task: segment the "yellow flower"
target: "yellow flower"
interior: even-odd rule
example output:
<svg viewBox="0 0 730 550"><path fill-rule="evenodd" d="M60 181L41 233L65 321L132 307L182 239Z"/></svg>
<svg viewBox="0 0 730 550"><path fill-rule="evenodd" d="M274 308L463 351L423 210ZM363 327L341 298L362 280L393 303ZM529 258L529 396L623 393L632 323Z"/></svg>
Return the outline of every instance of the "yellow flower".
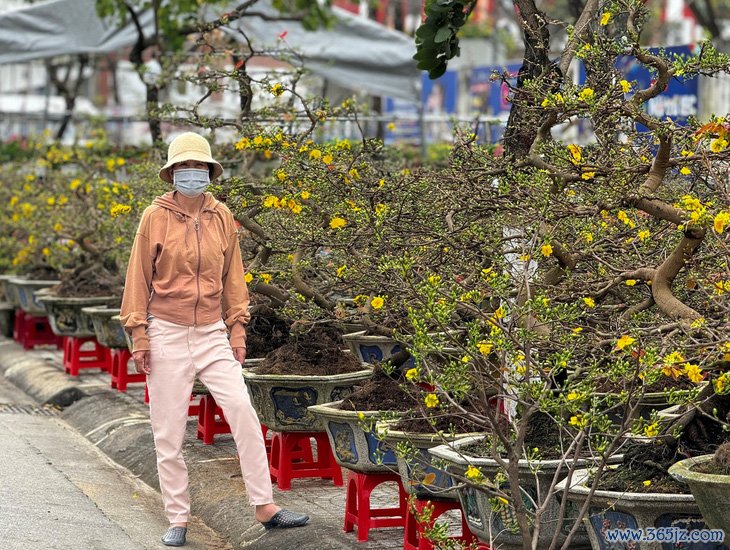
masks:
<svg viewBox="0 0 730 550"><path fill-rule="evenodd" d="M271 282L272 278L271 274L263 273L259 275L259 279L263 281L265 284L269 284Z"/></svg>
<svg viewBox="0 0 730 550"><path fill-rule="evenodd" d="M483 475L480 469L470 464L467 470L466 469L465 476L472 481L482 479Z"/></svg>
<svg viewBox="0 0 730 550"><path fill-rule="evenodd" d="M594 92L592 88L586 87L580 92L578 96L580 100L586 101L593 98L594 94Z"/></svg>
<svg viewBox="0 0 730 550"><path fill-rule="evenodd" d="M529 261L531 257L530 254L525 253L520 256L520 260L524 262L525 262Z"/></svg>
<svg viewBox="0 0 730 550"><path fill-rule="evenodd" d="M582 161L582 151L579 145L574 144L570 144L566 146L572 156L571 162L576 164Z"/></svg>
<svg viewBox="0 0 730 550"><path fill-rule="evenodd" d="M725 211L717 214L714 218L713 223L713 227L716 233L722 234L726 226L726 225L730 225L730 211Z"/></svg>
<svg viewBox="0 0 730 550"><path fill-rule="evenodd" d="M551 103L547 97L542 100L541 105L543 108L547 108Z"/></svg>
<svg viewBox="0 0 730 550"><path fill-rule="evenodd" d="M382 215L386 212L387 208L386 204L378 203L375 207L375 212L377 216L381 216Z"/></svg>
<svg viewBox="0 0 730 550"><path fill-rule="evenodd" d="M321 151L317 149L312 149L309 154L310 158L316 159L320 159L322 156L322 155Z"/></svg>
<svg viewBox="0 0 730 550"><path fill-rule="evenodd" d="M647 425L644 429L644 435L648 437L655 437L657 436L659 432L657 423L653 423L649 425Z"/></svg>
<svg viewBox="0 0 730 550"><path fill-rule="evenodd" d="M549 257L553 254L553 250L552 246L548 243L543 245L542 244L541 251L542 255L545 257Z"/></svg>
<svg viewBox="0 0 730 550"><path fill-rule="evenodd" d="M418 378L419 374L419 372L417 368L412 368L408 370L407 371L405 375L407 380L412 381Z"/></svg>
<svg viewBox="0 0 730 550"><path fill-rule="evenodd" d="M258 146L262 145L263 141L263 140L262 136L258 135L254 137L253 142L254 146Z"/></svg>
<svg viewBox="0 0 730 550"><path fill-rule="evenodd" d="M247 283L251 283L253 279L253 275L249 272L247 272L244 277L244 281Z"/></svg>
<svg viewBox="0 0 730 550"><path fill-rule="evenodd" d="M235 147L237 150L241 150L247 148L249 144L249 139L245 137L240 140L236 142Z"/></svg>
<svg viewBox="0 0 730 550"><path fill-rule="evenodd" d="M704 378L704 373L703 375L702 370L698 365L694 364L687 363L684 368L684 372L693 383L697 383L701 382Z"/></svg>
<svg viewBox="0 0 730 550"><path fill-rule="evenodd" d="M576 327L571 329L572 333L576 334L576 335L581 333L583 330L583 328L581 327Z"/></svg>
<svg viewBox="0 0 730 550"><path fill-rule="evenodd" d="M278 197L271 195L267 195L263 200L263 206L267 208L275 207L279 207L280 203Z"/></svg>
<svg viewBox="0 0 730 550"><path fill-rule="evenodd" d="M633 279L627 279L624 283L628 286L634 286L637 284L637 280Z"/></svg>
<svg viewBox="0 0 730 550"><path fill-rule="evenodd" d="M624 93L628 93L631 89L631 84L626 80L620 80L620 82L619 83Z"/></svg>
<svg viewBox="0 0 730 550"><path fill-rule="evenodd" d="M385 185L385 181L384 179L380 179L378 183L378 187L381 188Z"/></svg>
<svg viewBox="0 0 730 550"><path fill-rule="evenodd" d="M110 209L110 214L113 219L120 215L126 214L131 212L131 206L127 205L120 204L114 203Z"/></svg>
<svg viewBox="0 0 730 550"><path fill-rule="evenodd" d="M427 279L428 283L433 286L438 286L441 282L441 277L438 275L430 275Z"/></svg>
<svg viewBox="0 0 730 550"><path fill-rule="evenodd" d="M627 335L622 335L616 342L615 350L622 350L632 345L636 340L636 339Z"/></svg>
<svg viewBox="0 0 730 550"><path fill-rule="evenodd" d="M343 266L338 267L336 271L337 277L342 277L342 276L346 269L346 265L341 265Z"/></svg>
<svg viewBox="0 0 730 550"><path fill-rule="evenodd" d="M331 164L333 161L333 157L330 155L328 154L322 157L322 162L327 165Z"/></svg>
<svg viewBox="0 0 730 550"><path fill-rule="evenodd" d="M586 418L581 414L570 417L569 424L574 426L581 430L585 428L588 422Z"/></svg>
<svg viewBox="0 0 730 550"><path fill-rule="evenodd" d="M592 232L586 232L588 231L584 232L583 231L582 235L584 239L587 243L589 243L593 242L594 238Z"/></svg>
<svg viewBox="0 0 730 550"><path fill-rule="evenodd" d="M491 352L493 348L493 343L486 341L482 341L478 343L478 348L480 353L484 355L489 355Z"/></svg>
<svg viewBox="0 0 730 550"><path fill-rule="evenodd" d="M371 300L370 304L372 308L377 310L382 308L383 307L385 302L384 298L380 296L376 296Z"/></svg>
<svg viewBox="0 0 730 550"><path fill-rule="evenodd" d="M346 220L340 217L334 217L330 220L329 224L330 228L335 229L339 229L346 226L347 223Z"/></svg>
<svg viewBox="0 0 730 550"><path fill-rule="evenodd" d="M689 175L691 174L691 170L688 167L684 166L686 167L682 167L679 172L683 175Z"/></svg>
<svg viewBox="0 0 730 550"><path fill-rule="evenodd" d="M584 172L581 176L582 179L586 181L588 181L594 178L595 176L595 172L593 171L589 171L591 172Z"/></svg>
<svg viewBox="0 0 730 550"><path fill-rule="evenodd" d="M58 222L54 224L53 228L55 232L60 232L62 229L62 224Z"/></svg>
<svg viewBox="0 0 730 550"><path fill-rule="evenodd" d="M567 394L566 399L569 401L575 400L580 398L580 394L578 392L572 391Z"/></svg>
<svg viewBox="0 0 730 550"><path fill-rule="evenodd" d="M720 152L728 146L728 140L721 138L717 138L719 139L712 140L710 144L710 148L712 152Z"/></svg>
<svg viewBox="0 0 730 550"><path fill-rule="evenodd" d="M45 256L49 256L50 254L50 249L46 247L44 247L41 252Z"/></svg>
<svg viewBox="0 0 730 550"><path fill-rule="evenodd" d="M425 405L429 408L434 408L438 406L439 402L438 396L437 395L433 393L428 393L430 394L427 394L424 400Z"/></svg>
<svg viewBox="0 0 730 550"><path fill-rule="evenodd" d="M279 181L283 182L287 177L287 176L286 172L282 169L280 169L276 171L276 175L279 180Z"/></svg>
<svg viewBox="0 0 730 550"><path fill-rule="evenodd" d="M351 168L348 172L349 176L355 180L358 180L360 177L358 170L355 168Z"/></svg>
<svg viewBox="0 0 730 550"><path fill-rule="evenodd" d="M494 313L494 317L497 319L501 319L505 317L506 315L506 309L504 306L500 306Z"/></svg>
<svg viewBox="0 0 730 550"><path fill-rule="evenodd" d="M638 232L637 236L640 240L641 242L645 242L650 236L651 234L649 230L643 230Z"/></svg>
<svg viewBox="0 0 730 550"><path fill-rule="evenodd" d="M585 305L589 308L594 308L596 305L595 300L591 297L583 297L583 301Z"/></svg>
<svg viewBox="0 0 730 550"><path fill-rule="evenodd" d="M606 26L610 22L612 15L610 12L604 12L601 17L600 24L602 26Z"/></svg>
<svg viewBox="0 0 730 550"><path fill-rule="evenodd" d="M690 328L694 329L698 329L703 327L705 325L706 321L703 316L693 320L690 325Z"/></svg>
<svg viewBox="0 0 730 550"><path fill-rule="evenodd" d="M393 131L397 128L396 127L395 123L391 122L386 126L386 127L388 131Z"/></svg>
<svg viewBox="0 0 730 550"><path fill-rule="evenodd" d="M305 190L301 192L301 197L304 201L305 200L309 199L311 195L310 192Z"/></svg>
<svg viewBox="0 0 730 550"><path fill-rule="evenodd" d="M270 93L276 97L277 97L281 96L284 92L284 90L283 86L279 83L275 83L270 89Z"/></svg>
<svg viewBox="0 0 730 550"><path fill-rule="evenodd" d="M57 200L53 197L49 197L47 200L47 204L50 206L51 206L55 205L56 201Z"/></svg>
<svg viewBox="0 0 730 550"><path fill-rule="evenodd" d="M291 198L288 202L289 207L292 212L292 213L297 214L301 213L302 209L302 205L292 199Z"/></svg>

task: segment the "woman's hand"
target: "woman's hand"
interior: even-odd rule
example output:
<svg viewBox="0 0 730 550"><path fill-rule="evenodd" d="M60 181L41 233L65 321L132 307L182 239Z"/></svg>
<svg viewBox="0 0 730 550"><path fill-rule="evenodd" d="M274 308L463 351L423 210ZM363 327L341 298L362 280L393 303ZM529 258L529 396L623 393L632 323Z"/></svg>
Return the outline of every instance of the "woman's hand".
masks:
<svg viewBox="0 0 730 550"><path fill-rule="evenodd" d="M142 350L133 352L133 358L135 366L137 373L148 375L150 374L150 364L149 360L150 354L149 350Z"/></svg>
<svg viewBox="0 0 730 550"><path fill-rule="evenodd" d="M232 348L235 359L242 365L244 365L246 357L246 348L244 347L236 347Z"/></svg>

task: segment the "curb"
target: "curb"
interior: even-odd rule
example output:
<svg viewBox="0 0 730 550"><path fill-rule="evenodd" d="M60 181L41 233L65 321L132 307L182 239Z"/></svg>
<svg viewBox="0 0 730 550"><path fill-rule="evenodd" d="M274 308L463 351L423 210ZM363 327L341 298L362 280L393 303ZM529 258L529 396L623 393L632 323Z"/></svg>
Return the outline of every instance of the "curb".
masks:
<svg viewBox="0 0 730 550"><path fill-rule="evenodd" d="M312 519L307 526L295 529L279 529L267 531L255 520L253 508L249 504L238 461L234 459L222 459L219 451L195 441L195 428L189 422L183 450L188 468L192 513L238 549L265 550L346 550L356 546L353 534L342 533L342 519L319 500L315 490L279 492L274 485L275 500L281 506L308 513ZM82 391L78 380L72 379L61 370L56 358L44 358L41 351L27 352L14 342L0 338L0 374L41 403L53 403L66 408L58 415L118 464L126 468L155 490L159 491L155 450L147 406L127 395L108 388L95 388L87 392Z"/></svg>
<svg viewBox="0 0 730 550"><path fill-rule="evenodd" d="M41 353L30 353L12 340L0 339L0 373L15 385L43 405L55 405L61 407L66 407L87 396L85 392L81 390L79 381L71 379L48 359L44 359Z"/></svg>

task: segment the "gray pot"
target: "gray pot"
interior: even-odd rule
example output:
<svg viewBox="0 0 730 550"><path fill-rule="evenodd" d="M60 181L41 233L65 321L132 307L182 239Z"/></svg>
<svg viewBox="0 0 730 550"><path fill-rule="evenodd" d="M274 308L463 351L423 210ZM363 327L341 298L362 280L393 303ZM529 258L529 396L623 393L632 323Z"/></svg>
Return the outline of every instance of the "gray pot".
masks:
<svg viewBox="0 0 730 550"><path fill-rule="evenodd" d="M46 294L39 294L38 299L44 306L53 332L58 336L83 337L94 337L95 333L93 324L90 317L82 311L84 307L97 306L108 306L118 302L118 298L114 296L88 297L60 297L54 294L48 293Z"/></svg>
<svg viewBox="0 0 730 550"><path fill-rule="evenodd" d="M57 280L33 280L17 277L19 278L13 278L8 281L14 288L17 295L19 306L27 313L36 316L46 316L46 311L35 295L36 292L56 286L61 282Z"/></svg>
<svg viewBox="0 0 730 550"><path fill-rule="evenodd" d="M7 281L12 278L16 278L19 276L15 274L0 274L0 301L9 301L9 300L6 288Z"/></svg>
<svg viewBox="0 0 730 550"><path fill-rule="evenodd" d="M365 363L372 363L384 361L390 358L394 355L402 350L402 345L390 337L375 335L366 335L364 330L343 335L343 340L348 346L352 353L361 361ZM413 359L411 358L407 364L413 366Z"/></svg>
<svg viewBox="0 0 730 550"><path fill-rule="evenodd" d="M687 483L707 525L714 529L722 529L726 534L730 534L730 475L709 474L693 471L694 466L712 461L715 455L703 455L697 457L681 460L670 467L669 472L676 480Z"/></svg>
<svg viewBox="0 0 730 550"><path fill-rule="evenodd" d="M6 300L8 302L15 308L20 308L20 302L17 288L18 282L24 278L14 275L4 276L4 279L2 279L2 283Z"/></svg>
<svg viewBox="0 0 730 550"><path fill-rule="evenodd" d="M460 434L449 438L447 434L410 432L398 431L391 428L393 423L380 423L379 428L382 438L387 446L397 451L398 446L410 448L406 456L402 456L401 452L396 452L397 464L403 487L407 493L424 500L433 498L453 500L458 500L459 497L452 478L444 469L434 466L434 459L429 450L454 440L476 435L477 434Z"/></svg>
<svg viewBox="0 0 730 550"><path fill-rule="evenodd" d="M253 404L262 423L272 430L280 432L301 431L325 432L324 422L316 417L307 407L340 400L351 393L354 385L372 377L373 371L369 365L363 365L363 370L352 373L324 376L280 375L260 375L244 368L243 375Z"/></svg>
<svg viewBox="0 0 730 550"><path fill-rule="evenodd" d="M97 341L104 346L108 348L125 349L127 346L123 328L119 320L120 309L103 306L82 307L82 313L90 318L93 326Z"/></svg>
<svg viewBox="0 0 730 550"><path fill-rule="evenodd" d="M547 548L556 528L560 529L558 544L562 544L574 523L570 518L577 517L578 510L568 505L562 525L556 526L559 515L560 502L556 494L548 495L548 489L557 470L567 470L566 461L556 460L519 460L519 478L523 493L523 501L528 509L535 509L534 502L542 503L548 501L548 505L542 516L542 521L538 543L539 548ZM523 550L522 538L511 507L493 508L492 498L486 491L467 484L459 484L457 489L462 508L470 529L481 541L495 547L511 550ZM464 478L467 468L471 465L478 467L486 478L493 479L496 474L502 471L497 462L490 458L465 455L460 449L482 440L485 436L470 436L446 445L441 445L429 450L430 454L444 462L449 472ZM587 533L582 526L572 539L570 549L591 548ZM594 462L587 459L579 459L578 466L587 466Z"/></svg>
<svg viewBox="0 0 730 550"><path fill-rule="evenodd" d="M611 529L631 529L644 530L648 528L669 529L707 529L693 496L689 494L636 493L596 490L591 498L588 514L583 521L587 528L592 548L598 550L614 548L617 543L608 542L606 532ZM559 484L559 489L565 492L570 501L582 506L589 494L588 482L590 475L589 470L580 470L575 472L569 488L566 479ZM676 548L677 546L659 542L634 543L637 550L662 550L666 548ZM684 547L700 550L718 550L723 547L716 543L708 544L697 543L688 546L685 542Z"/></svg>
<svg viewBox="0 0 730 550"><path fill-rule="evenodd" d="M323 424L328 435L335 459L339 465L354 471L367 473L380 472L394 472L396 468L396 458L394 452L385 449L372 428L377 420L383 416L383 411L352 411L342 410L338 407L343 401L339 401L307 407L309 411Z"/></svg>

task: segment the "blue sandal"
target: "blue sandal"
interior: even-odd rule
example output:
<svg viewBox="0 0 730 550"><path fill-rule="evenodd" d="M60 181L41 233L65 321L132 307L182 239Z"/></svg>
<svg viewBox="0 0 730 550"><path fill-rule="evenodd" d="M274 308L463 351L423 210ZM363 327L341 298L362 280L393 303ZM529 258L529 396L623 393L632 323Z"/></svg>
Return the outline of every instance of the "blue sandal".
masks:
<svg viewBox="0 0 730 550"><path fill-rule="evenodd" d="M303 526L311 519L307 515L290 511L285 509L281 509L273 515L271 519L265 522L261 522L266 529L279 528L290 528Z"/></svg>
<svg viewBox="0 0 730 550"><path fill-rule="evenodd" d="M169 528L168 528L167 532L162 536L161 541L167 546L175 547L179 547L185 545L186 541L186 536L187 528L179 526L174 526Z"/></svg>

